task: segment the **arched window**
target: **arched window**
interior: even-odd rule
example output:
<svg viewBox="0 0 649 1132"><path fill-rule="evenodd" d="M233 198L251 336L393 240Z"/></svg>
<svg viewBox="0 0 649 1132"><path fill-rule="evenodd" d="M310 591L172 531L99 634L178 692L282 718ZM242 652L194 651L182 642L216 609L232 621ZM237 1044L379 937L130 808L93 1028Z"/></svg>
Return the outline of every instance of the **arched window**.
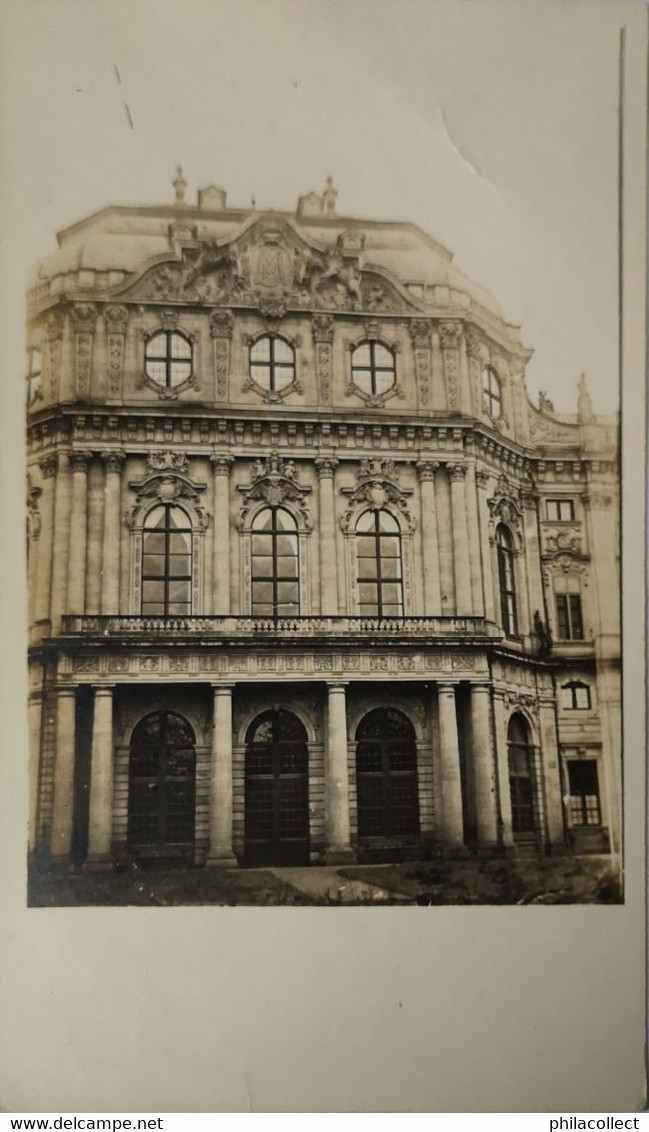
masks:
<svg viewBox="0 0 649 1132"><path fill-rule="evenodd" d="M245 860L248 865L273 864L309 864L309 815L307 734L301 721L290 711L280 709L265 712L252 722L246 736L245 771Z"/></svg>
<svg viewBox="0 0 649 1132"><path fill-rule="evenodd" d="M488 415L494 419L498 419L501 415L502 409L501 388L499 379L495 371L491 366L487 366L483 371L482 377L483 385L483 406Z"/></svg>
<svg viewBox="0 0 649 1132"><path fill-rule="evenodd" d="M392 708L377 708L370 712L361 720L356 733L356 776L359 837L417 836L419 832L419 811L416 743L414 728L404 714Z"/></svg>
<svg viewBox="0 0 649 1132"><path fill-rule="evenodd" d="M282 507L268 507L257 513L252 524L252 570L251 581L252 589L251 612L257 616L289 617L300 615L299 586L299 548L296 519Z"/></svg>
<svg viewBox="0 0 649 1132"><path fill-rule="evenodd" d="M141 609L142 615L155 616L185 616L191 614L192 550L192 528L190 519L182 508L171 504L161 504L150 511L146 517L142 537L142 596Z"/></svg>
<svg viewBox="0 0 649 1132"><path fill-rule="evenodd" d="M151 335L146 341L145 354L145 372L148 379L161 388L175 389L189 380L192 375L192 344L184 334L174 330L161 330Z"/></svg>
<svg viewBox="0 0 649 1132"><path fill-rule="evenodd" d="M195 833L195 735L188 721L174 712L164 710L151 713L139 722L133 731L130 748L128 810L128 843L131 848L149 855L185 855L193 848Z"/></svg>
<svg viewBox="0 0 649 1132"><path fill-rule="evenodd" d="M587 710L591 708L590 686L582 681L572 681L562 686L562 705L565 709L572 710Z"/></svg>
<svg viewBox="0 0 649 1132"><path fill-rule="evenodd" d="M361 515L356 526L356 545L359 612L361 616L388 617L403 616L402 554L400 528L395 518L386 510L368 510Z"/></svg>
<svg viewBox="0 0 649 1132"><path fill-rule="evenodd" d="M380 342L369 340L358 344L354 349L351 356L352 370L352 379L355 385L365 393L374 396L379 396L389 390L396 383L396 370L394 353Z"/></svg>
<svg viewBox="0 0 649 1132"><path fill-rule="evenodd" d="M502 624L507 636L517 636L518 630L513 548L511 534L502 524L497 530L497 551Z"/></svg>
<svg viewBox="0 0 649 1132"><path fill-rule="evenodd" d="M580 582L578 576L573 574L560 574L555 579L554 584L556 608L556 635L558 640L584 640L584 634L580 587Z"/></svg>
<svg viewBox="0 0 649 1132"><path fill-rule="evenodd" d="M528 724L521 715L515 714L510 719L508 729L508 750L509 780L512 816L512 830L514 837L525 837L536 833L535 810L535 788L533 754Z"/></svg>
<svg viewBox="0 0 649 1132"><path fill-rule="evenodd" d="M249 376L261 388L270 392L279 392L295 381L295 351L289 342L277 335L265 335L256 340L249 348Z"/></svg>

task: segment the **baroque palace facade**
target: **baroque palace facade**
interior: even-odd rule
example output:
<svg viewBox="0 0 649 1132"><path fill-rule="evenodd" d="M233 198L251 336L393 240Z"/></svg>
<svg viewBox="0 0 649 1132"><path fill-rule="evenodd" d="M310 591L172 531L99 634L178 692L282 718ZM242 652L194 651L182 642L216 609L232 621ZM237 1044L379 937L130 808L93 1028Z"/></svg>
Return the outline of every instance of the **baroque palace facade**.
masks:
<svg viewBox="0 0 649 1132"><path fill-rule="evenodd" d="M30 611L30 849L37 862L105 867L121 860L168 858L195 864L256 865L483 852L534 853L619 850L621 769L618 420L595 416L583 377L575 416L555 414L547 398L532 406L523 379L530 354L493 299L456 269L450 252L412 224L340 218L333 186L300 198L295 212L227 208L225 192L211 185L190 206L180 169L168 207L109 207L58 234L58 250L40 264L29 295L28 456L28 560Z"/></svg>

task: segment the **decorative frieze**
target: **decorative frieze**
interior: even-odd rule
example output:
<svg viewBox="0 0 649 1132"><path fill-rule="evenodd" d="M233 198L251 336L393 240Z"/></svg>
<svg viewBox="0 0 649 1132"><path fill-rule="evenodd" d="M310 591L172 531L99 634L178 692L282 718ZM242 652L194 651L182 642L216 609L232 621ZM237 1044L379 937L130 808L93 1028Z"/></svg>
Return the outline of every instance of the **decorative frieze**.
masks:
<svg viewBox="0 0 649 1132"><path fill-rule="evenodd" d="M447 678L485 679L488 672L486 658L482 654L466 652L442 652L433 649L419 650L415 653L385 652L379 648L345 652L309 652L291 653L284 649L249 653L200 651L174 655L168 651L155 655L149 653L99 654L59 657L59 679L66 682L87 676L93 680L104 677L112 682L122 677L130 682L139 678L191 679L205 673L226 675L233 680L242 679L286 680L287 674L295 679L308 678L315 680L334 674L354 673L355 677L371 679L379 673L406 680L418 676L426 681Z"/></svg>
<svg viewBox="0 0 649 1132"><path fill-rule="evenodd" d="M447 408L451 411L458 411L460 407L460 344L462 336L462 323L458 321L440 321L439 334L443 358L447 397Z"/></svg>
<svg viewBox="0 0 649 1132"><path fill-rule="evenodd" d="M431 397L431 325L429 321L424 319L415 319L410 321L408 325L413 347L416 383L419 395L419 403L426 408L430 403Z"/></svg>
<svg viewBox="0 0 649 1132"><path fill-rule="evenodd" d="M231 310L218 310L213 312L210 317L210 334L213 340L214 362L216 385L216 401L225 401L228 397L228 387L231 341L234 325L234 317Z"/></svg>
<svg viewBox="0 0 649 1132"><path fill-rule="evenodd" d="M75 357L76 395L80 398L87 398L90 394L90 389L92 366L92 348L97 316L97 309L93 303L82 303L72 306L71 315L75 333Z"/></svg>
<svg viewBox="0 0 649 1132"><path fill-rule="evenodd" d="M123 306L114 306L105 308L104 319L106 330L106 342L108 365L108 397L117 399L121 398L124 360L125 339L128 322L128 309Z"/></svg>

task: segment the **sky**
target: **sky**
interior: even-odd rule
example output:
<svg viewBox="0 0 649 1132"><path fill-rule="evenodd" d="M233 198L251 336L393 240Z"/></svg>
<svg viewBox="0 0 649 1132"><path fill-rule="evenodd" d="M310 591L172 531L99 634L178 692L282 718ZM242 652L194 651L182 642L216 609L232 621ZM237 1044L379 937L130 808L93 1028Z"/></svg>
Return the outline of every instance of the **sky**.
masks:
<svg viewBox="0 0 649 1132"><path fill-rule="evenodd" d="M535 351L528 368L528 387L534 400L543 388L561 413L575 410L579 374L587 373L596 411L617 409L617 69L619 26L629 6L612 3L456 0L184 0L183 4L161 0L9 0L0 46L3 104L0 138L6 158L3 191L15 221L7 237L19 264L17 284L24 290L31 265L55 248L55 232L108 204L171 204L176 164L184 166L190 202L199 188L213 182L227 189L229 204L294 209L298 196L334 178L340 215L413 221L453 251L456 265L495 295L507 320L521 325L524 344Z"/></svg>

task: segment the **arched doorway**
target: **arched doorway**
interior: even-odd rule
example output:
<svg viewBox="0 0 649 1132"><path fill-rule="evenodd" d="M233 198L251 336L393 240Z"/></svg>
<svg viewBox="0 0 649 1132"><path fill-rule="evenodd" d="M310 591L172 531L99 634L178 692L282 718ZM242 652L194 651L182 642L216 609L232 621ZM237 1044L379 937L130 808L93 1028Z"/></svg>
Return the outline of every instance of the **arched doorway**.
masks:
<svg viewBox="0 0 649 1132"><path fill-rule="evenodd" d="M128 826L128 845L133 852L141 856L192 857L195 837L195 737L191 726L181 715L164 710L150 713L137 724L131 738L129 769Z"/></svg>
<svg viewBox="0 0 649 1132"><path fill-rule="evenodd" d="M250 726L246 736L245 773L245 863L250 866L271 864L278 865L309 864L309 832L308 746L305 728L298 718L288 710L278 709L265 712L256 718Z"/></svg>
<svg viewBox="0 0 649 1132"><path fill-rule="evenodd" d="M416 838L420 831L416 742L414 728L405 715L393 708L378 708L368 713L361 721L356 731L356 767L358 834L360 838Z"/></svg>
<svg viewBox="0 0 649 1132"><path fill-rule="evenodd" d="M507 732L508 748L509 782L512 814L512 832L515 840L533 840L537 833L535 810L535 784L533 750L528 723L521 714L515 714L510 719Z"/></svg>

